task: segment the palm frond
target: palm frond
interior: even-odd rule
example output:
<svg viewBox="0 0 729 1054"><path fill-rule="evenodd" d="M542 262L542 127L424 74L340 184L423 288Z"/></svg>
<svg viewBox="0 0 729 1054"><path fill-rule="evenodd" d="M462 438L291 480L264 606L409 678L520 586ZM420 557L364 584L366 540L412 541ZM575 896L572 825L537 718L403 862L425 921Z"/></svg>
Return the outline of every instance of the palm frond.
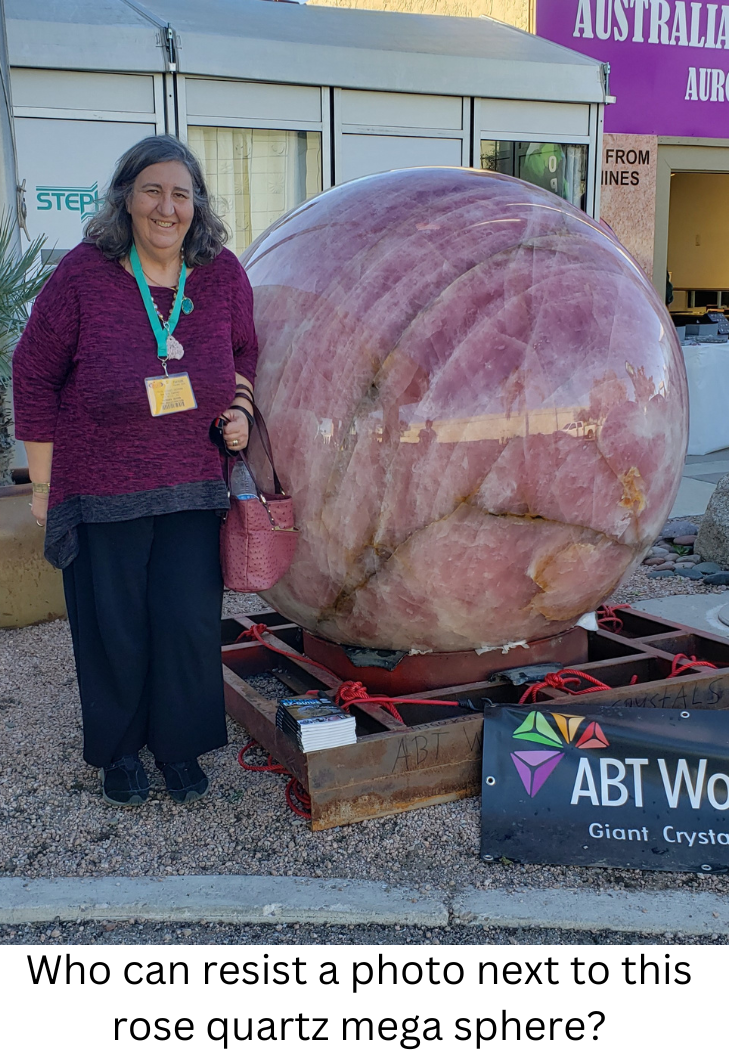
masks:
<svg viewBox="0 0 729 1054"><path fill-rule="evenodd" d="M0 216L0 382L7 381L10 375L10 361L13 350L28 320L30 306L52 271L52 266L41 262L41 251L46 241L45 235L35 238L24 251L18 251L15 245L15 219L11 210L4 210Z"/></svg>

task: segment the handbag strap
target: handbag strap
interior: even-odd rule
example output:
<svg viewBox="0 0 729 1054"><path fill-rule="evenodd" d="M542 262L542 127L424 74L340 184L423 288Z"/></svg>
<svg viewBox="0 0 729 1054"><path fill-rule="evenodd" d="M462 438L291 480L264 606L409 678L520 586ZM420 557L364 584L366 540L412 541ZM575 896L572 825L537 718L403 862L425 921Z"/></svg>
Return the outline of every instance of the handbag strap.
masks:
<svg viewBox="0 0 729 1054"><path fill-rule="evenodd" d="M254 404L253 409L255 421L261 438L261 444L272 469L275 493L286 496L276 471L270 439L265 421L259 408ZM245 458L244 454L240 455Z"/></svg>
<svg viewBox="0 0 729 1054"><path fill-rule="evenodd" d="M261 440L262 447L271 467L273 478L275 494L286 496L276 471L270 439L266 424L261 411L254 405L254 416ZM232 455L226 448L226 454L224 470L227 487L230 495L231 463L238 459L244 462L256 486L259 498L261 498L261 491L253 473L249 460L245 451L238 451ZM225 419L221 414L221 420Z"/></svg>

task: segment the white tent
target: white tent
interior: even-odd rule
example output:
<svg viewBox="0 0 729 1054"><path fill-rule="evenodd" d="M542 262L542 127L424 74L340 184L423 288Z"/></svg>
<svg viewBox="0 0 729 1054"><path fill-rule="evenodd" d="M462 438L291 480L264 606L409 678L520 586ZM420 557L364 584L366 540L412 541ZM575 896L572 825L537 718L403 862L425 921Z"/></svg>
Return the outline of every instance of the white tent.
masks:
<svg viewBox="0 0 729 1054"><path fill-rule="evenodd" d="M604 68L596 61L493 20L414 15L245 0L91 0L5 0L20 174L26 181L30 232L45 233L61 252L79 240L84 216L94 209L118 154L143 135L166 130L187 138L203 160L219 209L232 227L240 248L285 210L320 189L370 172L425 164L474 165L513 164L537 151L547 173L591 214L598 208L600 144L605 87Z"/></svg>

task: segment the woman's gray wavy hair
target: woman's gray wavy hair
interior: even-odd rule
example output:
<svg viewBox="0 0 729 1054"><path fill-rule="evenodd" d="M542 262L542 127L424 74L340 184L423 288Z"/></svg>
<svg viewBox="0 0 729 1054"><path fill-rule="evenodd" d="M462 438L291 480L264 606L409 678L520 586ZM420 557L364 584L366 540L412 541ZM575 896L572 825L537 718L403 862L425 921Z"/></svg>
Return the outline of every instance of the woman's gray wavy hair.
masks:
<svg viewBox="0 0 729 1054"><path fill-rule="evenodd" d="M94 243L108 259L121 259L128 254L132 245L132 225L127 206L136 178L147 167L161 162L176 161L185 165L191 176L193 187L194 216L183 243L183 251L186 264L190 267L198 267L209 263L218 255L228 238L228 233L223 223L213 210L199 161L188 147L173 135L155 135L143 139L130 148L119 160L99 213L90 219L85 228L85 239Z"/></svg>

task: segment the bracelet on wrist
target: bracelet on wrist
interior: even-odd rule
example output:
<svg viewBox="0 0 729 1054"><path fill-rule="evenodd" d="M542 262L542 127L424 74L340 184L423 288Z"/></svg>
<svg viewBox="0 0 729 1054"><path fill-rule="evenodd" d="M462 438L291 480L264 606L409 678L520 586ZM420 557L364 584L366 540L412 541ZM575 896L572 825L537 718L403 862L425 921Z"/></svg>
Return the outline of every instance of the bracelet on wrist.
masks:
<svg viewBox="0 0 729 1054"><path fill-rule="evenodd" d="M32 482L32 490L34 494L44 495L48 495L50 491L50 483Z"/></svg>

